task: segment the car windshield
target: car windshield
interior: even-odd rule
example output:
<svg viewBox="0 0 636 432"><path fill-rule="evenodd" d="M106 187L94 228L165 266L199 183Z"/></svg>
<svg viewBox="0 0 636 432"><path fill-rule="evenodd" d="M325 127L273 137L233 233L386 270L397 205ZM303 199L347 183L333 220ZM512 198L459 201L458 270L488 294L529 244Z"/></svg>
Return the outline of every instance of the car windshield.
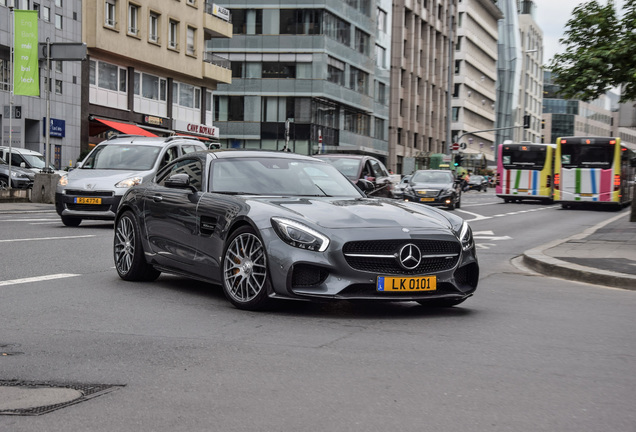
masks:
<svg viewBox="0 0 636 432"><path fill-rule="evenodd" d="M26 154L22 154L22 157L25 159L29 166L33 168L37 168L41 169L45 167L45 162L44 157L40 155Z"/></svg>
<svg viewBox="0 0 636 432"><path fill-rule="evenodd" d="M418 171L413 176L411 180L412 183L452 183L452 175L449 171L448 173L442 172Z"/></svg>
<svg viewBox="0 0 636 432"><path fill-rule="evenodd" d="M332 158L320 158L323 160L331 164L337 168L341 172L351 179L357 180L360 172L360 166L362 159L348 158Z"/></svg>
<svg viewBox="0 0 636 432"><path fill-rule="evenodd" d="M82 165L81 169L98 169L147 171L153 168L158 155L160 151L160 147L134 144L128 145L106 145L97 146L86 158Z"/></svg>
<svg viewBox="0 0 636 432"><path fill-rule="evenodd" d="M362 196L361 192L345 177L331 165L318 161L312 160L266 157L255 157L253 158L236 158L216 160L213 164L210 179L210 191L220 193L297 196L332 196L357 198Z"/></svg>

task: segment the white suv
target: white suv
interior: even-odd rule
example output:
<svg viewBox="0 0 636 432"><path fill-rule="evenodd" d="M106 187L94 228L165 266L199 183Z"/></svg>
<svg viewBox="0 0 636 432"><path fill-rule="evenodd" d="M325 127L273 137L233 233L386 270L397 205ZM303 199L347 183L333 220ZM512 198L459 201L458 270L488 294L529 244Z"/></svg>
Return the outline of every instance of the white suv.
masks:
<svg viewBox="0 0 636 432"><path fill-rule="evenodd" d="M119 203L126 190L135 185L151 180L160 169L172 160L184 154L208 149L203 143L197 140L178 136L168 137L148 137L128 135L118 135L97 145L77 167L60 178L56 190L55 198L56 210L65 226L78 226L83 219L100 220L114 220Z"/></svg>
<svg viewBox="0 0 636 432"><path fill-rule="evenodd" d="M46 165L46 163L44 155L36 151L23 148L15 147L10 148L7 146L2 146L0 149L0 157L9 163L9 154L11 154L11 164L14 166L28 169L36 173L40 173ZM56 170L51 164L50 169L54 172L61 175L65 173L64 171Z"/></svg>

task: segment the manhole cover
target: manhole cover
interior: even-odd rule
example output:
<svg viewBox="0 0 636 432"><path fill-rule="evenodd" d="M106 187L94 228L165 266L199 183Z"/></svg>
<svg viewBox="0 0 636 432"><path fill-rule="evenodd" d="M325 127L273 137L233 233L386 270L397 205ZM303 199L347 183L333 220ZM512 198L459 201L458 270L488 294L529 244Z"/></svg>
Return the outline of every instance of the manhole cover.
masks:
<svg viewBox="0 0 636 432"><path fill-rule="evenodd" d="M42 382L6 381L0 381L0 415L41 415L64 407L82 402L107 393L123 386L124 385L100 384L77 384Z"/></svg>

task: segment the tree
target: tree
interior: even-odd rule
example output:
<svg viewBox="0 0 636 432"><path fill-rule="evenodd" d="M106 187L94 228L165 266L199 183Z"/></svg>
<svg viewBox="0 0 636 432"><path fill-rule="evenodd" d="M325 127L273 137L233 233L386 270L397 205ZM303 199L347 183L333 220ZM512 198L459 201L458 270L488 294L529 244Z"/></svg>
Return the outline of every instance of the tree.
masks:
<svg viewBox="0 0 636 432"><path fill-rule="evenodd" d="M555 55L548 68L553 74L554 82L560 87L559 94L567 99L577 99L585 101L593 100L604 94L612 87L621 87L621 102L636 100L636 24L636 0L625 0L622 17L618 16L613 0L608 0L604 6L597 0L591 0L578 6L572 11L572 18L567 22L564 37L559 40L565 47L565 52Z"/></svg>

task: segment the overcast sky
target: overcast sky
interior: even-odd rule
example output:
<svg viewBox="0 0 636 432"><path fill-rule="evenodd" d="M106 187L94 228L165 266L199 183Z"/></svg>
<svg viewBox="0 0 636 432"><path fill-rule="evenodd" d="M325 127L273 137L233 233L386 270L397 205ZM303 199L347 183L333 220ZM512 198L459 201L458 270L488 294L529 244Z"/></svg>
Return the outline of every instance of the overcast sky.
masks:
<svg viewBox="0 0 636 432"><path fill-rule="evenodd" d="M563 52L563 48L558 41L563 35L567 21L571 18L573 9L585 1L579 0L534 0L536 5L535 20L543 32L544 42L544 51L543 64L548 64L555 54ZM619 15L625 2L622 0L614 0ZM603 4L608 0L598 0Z"/></svg>

